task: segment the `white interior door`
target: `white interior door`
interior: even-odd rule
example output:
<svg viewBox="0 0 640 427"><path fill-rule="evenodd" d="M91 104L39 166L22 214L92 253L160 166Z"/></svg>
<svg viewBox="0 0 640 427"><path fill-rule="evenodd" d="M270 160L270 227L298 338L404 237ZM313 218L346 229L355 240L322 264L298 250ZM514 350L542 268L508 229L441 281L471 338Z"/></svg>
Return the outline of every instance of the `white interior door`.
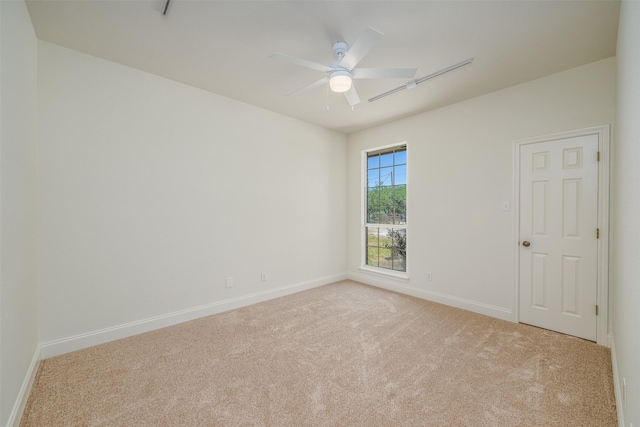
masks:
<svg viewBox="0 0 640 427"><path fill-rule="evenodd" d="M595 341L597 328L596 316L598 251L597 244L598 184L598 135L582 136L522 145L520 149L520 184L519 277L520 295L519 310L521 322Z"/></svg>

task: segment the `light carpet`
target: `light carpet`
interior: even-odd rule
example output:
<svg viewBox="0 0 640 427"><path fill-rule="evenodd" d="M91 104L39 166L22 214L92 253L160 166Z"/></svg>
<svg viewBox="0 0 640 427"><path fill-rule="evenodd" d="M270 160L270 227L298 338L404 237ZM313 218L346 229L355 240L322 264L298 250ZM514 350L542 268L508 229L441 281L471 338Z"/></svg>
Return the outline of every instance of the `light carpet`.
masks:
<svg viewBox="0 0 640 427"><path fill-rule="evenodd" d="M20 426L610 426L617 426L609 349L594 343L525 325L507 322L349 281L344 281L258 304L55 357L42 361Z"/></svg>

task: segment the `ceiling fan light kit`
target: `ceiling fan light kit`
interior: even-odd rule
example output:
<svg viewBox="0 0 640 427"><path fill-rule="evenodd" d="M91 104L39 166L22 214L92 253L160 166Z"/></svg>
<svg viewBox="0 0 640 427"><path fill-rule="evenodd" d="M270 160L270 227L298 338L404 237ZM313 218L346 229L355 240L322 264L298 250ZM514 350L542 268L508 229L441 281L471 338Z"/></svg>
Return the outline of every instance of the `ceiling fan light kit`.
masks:
<svg viewBox="0 0 640 427"><path fill-rule="evenodd" d="M352 77L350 72L346 70L338 70L330 73L329 82L330 89L334 92L338 93L342 93L346 92L350 90L352 86Z"/></svg>

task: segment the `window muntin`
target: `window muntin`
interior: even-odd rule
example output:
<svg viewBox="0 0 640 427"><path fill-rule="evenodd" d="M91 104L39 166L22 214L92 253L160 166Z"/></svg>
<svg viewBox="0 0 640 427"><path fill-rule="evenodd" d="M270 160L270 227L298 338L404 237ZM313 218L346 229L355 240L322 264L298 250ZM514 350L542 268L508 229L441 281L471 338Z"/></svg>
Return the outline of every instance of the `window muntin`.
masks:
<svg viewBox="0 0 640 427"><path fill-rule="evenodd" d="M406 227L407 221L406 204L407 182L407 159L406 146L404 145L366 153L366 169L365 222L364 226L366 238L365 247L365 265L402 272L406 272Z"/></svg>

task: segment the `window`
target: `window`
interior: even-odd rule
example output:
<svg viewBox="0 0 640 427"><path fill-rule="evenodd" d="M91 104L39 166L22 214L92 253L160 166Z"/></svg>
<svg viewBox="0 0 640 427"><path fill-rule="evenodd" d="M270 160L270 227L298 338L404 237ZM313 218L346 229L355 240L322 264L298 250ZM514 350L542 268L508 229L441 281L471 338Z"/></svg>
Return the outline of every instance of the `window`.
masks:
<svg viewBox="0 0 640 427"><path fill-rule="evenodd" d="M365 265L400 272L406 272L407 255L406 251L407 225L406 205L407 183L407 152L406 145L400 145L379 150L366 152L366 164L365 177L367 184L364 205Z"/></svg>

